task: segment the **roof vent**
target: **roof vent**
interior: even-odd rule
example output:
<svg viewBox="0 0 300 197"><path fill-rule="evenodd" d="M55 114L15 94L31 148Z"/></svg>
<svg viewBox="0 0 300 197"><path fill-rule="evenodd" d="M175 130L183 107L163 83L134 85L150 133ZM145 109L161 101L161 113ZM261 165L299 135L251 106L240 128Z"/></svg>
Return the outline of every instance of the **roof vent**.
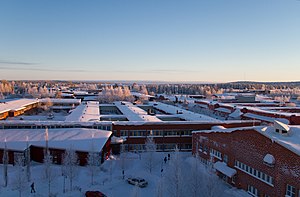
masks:
<svg viewBox="0 0 300 197"><path fill-rule="evenodd" d="M277 120L274 120L274 126L275 132L280 134L283 135L289 135L290 133L290 127L288 125L281 122Z"/></svg>

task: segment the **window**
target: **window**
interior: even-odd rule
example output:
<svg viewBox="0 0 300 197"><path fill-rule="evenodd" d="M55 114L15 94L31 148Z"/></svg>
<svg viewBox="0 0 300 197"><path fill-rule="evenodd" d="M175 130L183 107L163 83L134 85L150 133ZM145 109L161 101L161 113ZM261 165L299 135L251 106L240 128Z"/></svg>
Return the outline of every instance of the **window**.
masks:
<svg viewBox="0 0 300 197"><path fill-rule="evenodd" d="M215 157L221 160L222 160L222 153L216 150L212 149L210 151L210 155Z"/></svg>
<svg viewBox="0 0 300 197"><path fill-rule="evenodd" d="M279 129L276 129L276 132L279 133Z"/></svg>
<svg viewBox="0 0 300 197"><path fill-rule="evenodd" d="M292 186L287 184L286 195L286 197L296 197L296 191L295 187Z"/></svg>
<svg viewBox="0 0 300 197"><path fill-rule="evenodd" d="M288 132L286 130L282 130L282 134L286 134Z"/></svg>
<svg viewBox="0 0 300 197"><path fill-rule="evenodd" d="M258 196L258 190L254 187L250 185L248 185L248 193L253 196Z"/></svg>
<svg viewBox="0 0 300 197"><path fill-rule="evenodd" d="M225 163L228 163L228 157L225 153L224 155L223 160Z"/></svg>

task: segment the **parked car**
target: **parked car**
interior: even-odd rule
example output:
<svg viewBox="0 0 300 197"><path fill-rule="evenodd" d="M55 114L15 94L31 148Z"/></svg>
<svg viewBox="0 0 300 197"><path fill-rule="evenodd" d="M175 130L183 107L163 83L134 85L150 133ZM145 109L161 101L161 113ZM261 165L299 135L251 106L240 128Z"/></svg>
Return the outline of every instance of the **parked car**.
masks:
<svg viewBox="0 0 300 197"><path fill-rule="evenodd" d="M108 197L106 195L99 191L86 191L85 196L88 197Z"/></svg>
<svg viewBox="0 0 300 197"><path fill-rule="evenodd" d="M148 184L148 182L141 178L135 178L129 177L127 180L128 183L134 185L141 187L146 187Z"/></svg>

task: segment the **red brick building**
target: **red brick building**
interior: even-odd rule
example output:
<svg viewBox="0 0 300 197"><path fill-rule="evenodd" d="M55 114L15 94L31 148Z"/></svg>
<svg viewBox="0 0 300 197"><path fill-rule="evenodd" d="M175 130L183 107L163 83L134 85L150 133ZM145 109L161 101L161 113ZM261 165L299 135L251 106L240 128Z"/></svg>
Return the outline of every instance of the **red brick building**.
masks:
<svg viewBox="0 0 300 197"><path fill-rule="evenodd" d="M52 162L55 164L61 164L63 155L67 149L72 148L76 153L78 157L78 165L86 165L89 152L92 152L101 156L101 163L109 156L111 149L111 133L113 132L93 129L77 128L61 128L59 129L49 129L48 136L48 148L52 158ZM2 129L0 137L0 162L1 164L5 147L8 153L8 164L14 164L17 157L21 157L26 160L26 153L29 148L30 152L30 159L33 161L42 163L44 158L45 148L46 150L45 129Z"/></svg>
<svg viewBox="0 0 300 197"><path fill-rule="evenodd" d="M243 189L253 196L277 196L296 197L300 196L300 126L289 127L280 123L270 127L249 127L229 129L215 128L208 131L197 131L193 132L193 154L197 153L200 157L200 160L204 163L213 165L218 175L226 182L238 188Z"/></svg>
<svg viewBox="0 0 300 197"><path fill-rule="evenodd" d="M219 125L228 128L256 125L260 124L259 120L255 122L251 121L213 121L209 122L183 121L172 121L150 122L137 122L133 121L123 122L113 122L112 129L114 136L119 137L126 138L125 145L125 150L132 151L137 151L144 150L144 146L147 135L152 135L154 140L157 145L157 150L162 151L167 151L174 150L176 144L180 150L191 151L192 149L192 131L197 130L208 130L215 126Z"/></svg>

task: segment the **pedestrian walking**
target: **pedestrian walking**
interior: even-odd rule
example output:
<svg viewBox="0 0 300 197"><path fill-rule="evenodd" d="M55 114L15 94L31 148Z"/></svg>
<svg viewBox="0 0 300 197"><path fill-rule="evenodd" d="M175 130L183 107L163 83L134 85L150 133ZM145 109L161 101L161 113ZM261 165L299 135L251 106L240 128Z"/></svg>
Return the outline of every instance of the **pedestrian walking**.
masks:
<svg viewBox="0 0 300 197"><path fill-rule="evenodd" d="M30 187L31 187L31 193L36 193L34 186L34 182L33 182Z"/></svg>

